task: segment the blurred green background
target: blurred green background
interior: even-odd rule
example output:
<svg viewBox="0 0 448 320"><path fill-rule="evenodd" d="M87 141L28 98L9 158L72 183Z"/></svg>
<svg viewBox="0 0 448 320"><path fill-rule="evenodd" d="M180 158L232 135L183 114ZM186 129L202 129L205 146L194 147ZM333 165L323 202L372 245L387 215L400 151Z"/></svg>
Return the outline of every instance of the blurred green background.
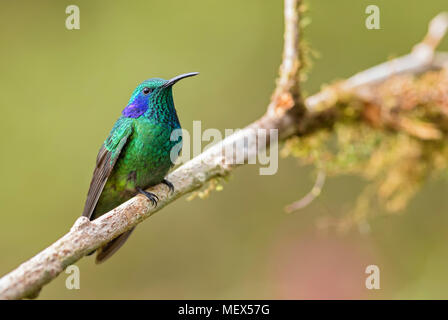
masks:
<svg viewBox="0 0 448 320"><path fill-rule="evenodd" d="M240 128L259 117L264 111L272 91L281 55L283 26L282 1L241 0L92 1L2 1L0 5L0 80L1 130L0 185L0 274L6 273L50 244L65 233L82 211L97 151L138 83L153 76L168 78L183 72L200 71L202 75L175 86L175 101L183 127L190 130L193 120L202 120L202 128ZM321 217L341 216L351 208L365 183L361 178L347 176L328 179L321 196L308 207L293 215L284 214L283 208L309 191L315 181L312 168L300 167L295 159L283 159L275 176L260 176L255 165L238 169L221 192L214 192L208 199L188 201L182 198L139 226L124 248L109 261L98 267L90 256L77 263L81 270L81 290L65 289L66 274L62 274L42 291L40 297L49 299L242 298L447 298L448 240L448 199L445 195L447 184L442 181L429 182L401 215L381 214L370 220L370 234L360 234L356 229L342 236L330 230L324 232L315 226ZM312 24L306 28L306 37L321 56L315 63L305 89L310 94L318 91L321 85L347 76L392 57L407 53L424 35L431 17L448 8L447 0L406 0L397 1L321 0L310 3ZM79 5L81 15L81 30L68 31L65 27L65 7L71 4ZM370 264L379 265L381 272L381 289L370 291L365 288L365 267ZM367 4L377 4L381 11L381 30L367 30L364 25ZM440 48L448 50L446 39Z"/></svg>

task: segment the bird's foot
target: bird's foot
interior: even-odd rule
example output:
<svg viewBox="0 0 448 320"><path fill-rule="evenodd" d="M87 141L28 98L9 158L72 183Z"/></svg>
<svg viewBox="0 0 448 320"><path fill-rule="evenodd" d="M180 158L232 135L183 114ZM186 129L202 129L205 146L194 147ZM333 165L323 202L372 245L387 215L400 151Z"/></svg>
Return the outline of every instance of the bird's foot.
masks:
<svg viewBox="0 0 448 320"><path fill-rule="evenodd" d="M157 205L157 203L159 200L158 196L152 193L151 193L139 188L138 191L140 193L146 196L148 199L153 205L155 208Z"/></svg>
<svg viewBox="0 0 448 320"><path fill-rule="evenodd" d="M173 193L174 191L174 185L169 181L165 179L163 179L161 183L162 183L168 186L169 190L169 191Z"/></svg>

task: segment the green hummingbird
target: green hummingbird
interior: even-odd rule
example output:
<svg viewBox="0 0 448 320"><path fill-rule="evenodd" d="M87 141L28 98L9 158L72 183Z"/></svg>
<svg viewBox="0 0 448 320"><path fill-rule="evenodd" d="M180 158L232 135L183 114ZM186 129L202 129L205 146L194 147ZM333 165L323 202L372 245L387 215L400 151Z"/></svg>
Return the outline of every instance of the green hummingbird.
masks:
<svg viewBox="0 0 448 320"><path fill-rule="evenodd" d="M108 212L139 193L145 195L155 207L158 200L158 196L143 189L162 183L166 184L173 192L174 186L164 178L177 158L178 152L173 155L172 148L182 142L181 134L177 135L178 141L172 141L171 136L173 131L181 128L174 104L172 86L181 79L197 75L199 73L193 72L180 75L168 80L157 78L148 79L137 86L122 114L113 127L108 137L104 142L100 149L96 160L96 164L84 208L83 215L92 220ZM134 227L98 249L95 263L101 263L110 257L123 245L134 229Z"/></svg>

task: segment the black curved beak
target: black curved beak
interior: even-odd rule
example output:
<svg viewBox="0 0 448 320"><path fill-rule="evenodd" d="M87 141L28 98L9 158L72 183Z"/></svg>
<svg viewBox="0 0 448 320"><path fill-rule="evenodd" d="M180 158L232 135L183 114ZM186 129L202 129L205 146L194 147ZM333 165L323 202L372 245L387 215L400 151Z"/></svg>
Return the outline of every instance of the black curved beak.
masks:
<svg viewBox="0 0 448 320"><path fill-rule="evenodd" d="M172 86L177 82L180 80L185 78L194 76L199 74L199 72L192 72L190 73L182 74L175 77L169 80L163 86L163 88L167 88Z"/></svg>

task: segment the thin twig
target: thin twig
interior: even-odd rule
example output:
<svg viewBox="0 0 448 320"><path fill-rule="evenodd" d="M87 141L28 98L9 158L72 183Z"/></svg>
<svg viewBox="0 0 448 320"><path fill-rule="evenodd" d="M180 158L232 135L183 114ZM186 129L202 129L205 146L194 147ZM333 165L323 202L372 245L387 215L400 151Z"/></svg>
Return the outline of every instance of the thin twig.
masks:
<svg viewBox="0 0 448 320"><path fill-rule="evenodd" d="M415 46L410 54L388 61L358 73L347 79L325 89L319 93L306 99L306 106L309 111L321 110L333 104L340 94L340 92L344 92L349 93L366 85L371 86L384 81L390 77L406 73L418 74L434 68L438 68L447 63L448 57L446 53L436 53L435 50L448 29L448 13L441 13L431 20L429 24L428 31L422 42Z"/></svg>
<svg viewBox="0 0 448 320"><path fill-rule="evenodd" d="M293 213L291 212L297 211L304 208L310 204L312 202L320 195L325 182L326 176L325 172L322 170L320 170L317 175L317 177L314 185L310 192L308 192L305 196L291 204L285 207L285 211L288 213Z"/></svg>

